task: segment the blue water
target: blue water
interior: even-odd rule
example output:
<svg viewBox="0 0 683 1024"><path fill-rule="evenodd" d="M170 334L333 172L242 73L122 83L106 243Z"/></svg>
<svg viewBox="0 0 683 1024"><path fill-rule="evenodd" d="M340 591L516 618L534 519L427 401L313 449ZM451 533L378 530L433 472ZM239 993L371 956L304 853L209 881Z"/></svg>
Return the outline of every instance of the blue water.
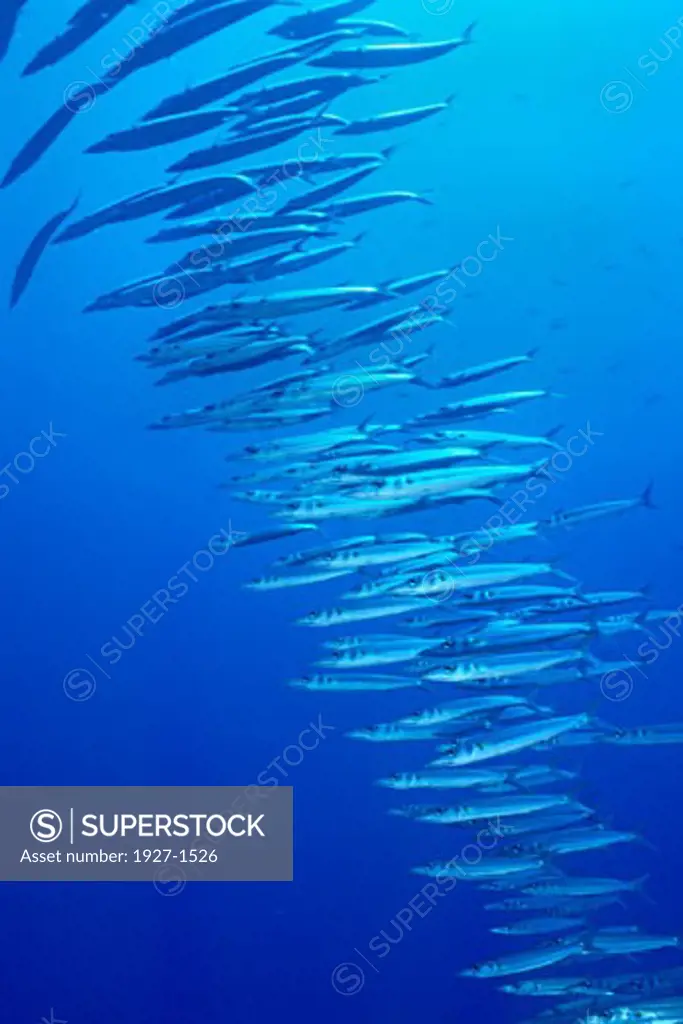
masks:
<svg viewBox="0 0 683 1024"><path fill-rule="evenodd" d="M0 463L9 464L43 431L60 435L31 472L17 473L2 501L3 682L0 699L0 777L4 784L249 784L265 773L295 787L295 881L290 884L194 884L171 898L144 884L4 884L0 889L0 1017L30 1024L51 1013L70 1024L272 1020L331 1021L510 1019L522 1012L487 984L457 978L458 969L500 951L481 914L482 895L463 885L411 925L382 959L368 945L384 929L396 938L396 916L420 888L409 866L444 854L442 837L387 816L388 797L371 780L397 767L397 748L350 743L344 730L413 710L414 695L339 696L298 693L283 685L315 660L318 637L291 627L293 618L334 601L337 586L262 596L240 588L296 543L227 553L112 665L100 652L219 529L258 530L267 522L257 506L239 505L215 485L233 472L222 457L253 438L193 431L151 432L143 428L163 414L222 398L268 377L271 370L153 389L153 375L133 359L162 317L143 309L81 315L92 298L160 268L160 254L143 245L152 221L117 226L47 252L21 305L1 321ZM372 283L456 264L498 230L511 241L459 294L450 317L457 330L438 329L430 372L438 373L538 347L537 359L489 390L547 386L559 397L531 404L505 421L476 426L533 433L563 424L563 438L589 426L601 435L532 512L535 517L582 503L636 495L653 479L657 507L554 536L549 550L591 590L651 585L655 607L681 604L680 357L682 225L680 104L683 52L662 42L682 12L672 0L567 5L464 0L436 15L415 0L377 0L370 16L396 21L424 40L454 37L476 19L475 45L337 100L332 109L348 117L434 102L456 93L451 109L380 143L401 143L371 187L428 190L435 206L407 205L353 222L345 237L368 230L357 250L307 274L308 284ZM163 169L196 145L191 141L131 155L85 156L83 148L130 124L164 97L278 45L264 31L289 12L283 8L252 19L128 80L81 114L37 167L0 196L3 229L0 291L8 293L17 260L43 222L82 194L81 214L163 180ZM601 870L632 878L649 872L648 897L632 904L639 923L652 931L681 931L679 748L608 749L569 750L562 762L582 770L579 792L619 827L641 830L658 849L623 848L601 855ZM28 79L18 76L38 47L59 32L78 4L29 0L0 73L4 109L0 162L5 168L74 82L84 82L139 21L146 5L133 7L64 62ZM596 684L552 696L563 709L589 709L622 724L681 720L681 649L675 639L624 702L609 702ZM477 506L400 518L397 528L455 532L482 524ZM429 405L401 388L363 399L363 414L402 419ZM278 772L271 763L320 717L328 730L316 750ZM63 678L82 666L93 673L97 691L85 702L66 699ZM350 996L334 991L330 974L343 961L361 966L366 983ZM251 165L290 156L286 147L245 161ZM401 768L420 765L420 752L400 749ZM616 642L632 658L640 639L627 634ZM380 148L371 137L352 141L350 151ZM341 319L334 313L315 322L333 331ZM340 423L357 421L358 407L337 417Z"/></svg>

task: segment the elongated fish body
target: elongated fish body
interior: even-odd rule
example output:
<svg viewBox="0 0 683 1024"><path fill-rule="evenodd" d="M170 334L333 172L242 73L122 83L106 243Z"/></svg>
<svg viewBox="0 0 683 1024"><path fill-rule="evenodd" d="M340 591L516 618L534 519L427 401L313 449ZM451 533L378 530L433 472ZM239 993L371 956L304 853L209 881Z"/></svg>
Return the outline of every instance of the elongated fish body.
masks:
<svg viewBox="0 0 683 1024"><path fill-rule="evenodd" d="M483 586L495 585L544 574L552 574L555 570L549 563L495 563L472 566L459 566L454 563L452 569L439 570L399 580L395 585L388 588L390 592L398 596L420 596L424 597L453 594Z"/></svg>
<svg viewBox="0 0 683 1024"><path fill-rule="evenodd" d="M511 778L516 787L530 787L546 785L577 778L577 773L570 770L557 768L547 765L532 765L511 772Z"/></svg>
<svg viewBox="0 0 683 1024"><path fill-rule="evenodd" d="M273 126L286 124L285 118L306 113L335 98L332 87L326 92L312 89L308 92L295 97L266 106L260 106L236 108L241 119L235 126L235 130L239 133L266 130ZM340 84L337 88L337 94L341 94L346 89Z"/></svg>
<svg viewBox="0 0 683 1024"><path fill-rule="evenodd" d="M461 769L451 772L404 772L376 780L376 784L383 787L401 791L420 789L446 790L455 789L467 789L500 784L507 776L507 771L503 769L494 770L490 769Z"/></svg>
<svg viewBox="0 0 683 1024"><path fill-rule="evenodd" d="M304 196L292 198L282 208L282 212L292 212L302 209L316 208L321 203L344 191L362 180L380 167L381 163L368 165L350 172L309 191Z"/></svg>
<svg viewBox="0 0 683 1024"><path fill-rule="evenodd" d="M341 625L346 625L358 622L369 621L397 615L421 606L421 602L404 601L371 606L366 605L356 608L338 608L313 612L308 615L297 620L298 624L313 627L327 627ZM312 564L320 564L316 562Z"/></svg>
<svg viewBox="0 0 683 1024"><path fill-rule="evenodd" d="M318 453L323 449L342 449L359 442L363 442L367 440L368 435L365 430L353 427L338 427L306 435L289 438L284 438L265 444L247 446L244 451L245 456L263 461L280 460L284 458Z"/></svg>
<svg viewBox="0 0 683 1024"><path fill-rule="evenodd" d="M313 118L298 118L296 122L284 126L256 132L246 135L240 134L201 150L194 151L173 164L168 169L169 173L176 173L213 166L229 160L236 160L260 151L268 149L285 142L306 130L311 130L328 124L330 114L325 121L321 116Z"/></svg>
<svg viewBox="0 0 683 1024"><path fill-rule="evenodd" d="M356 247L357 241L353 240L348 242L343 242L303 252L292 252L274 262L271 272L267 276L271 278L279 278L285 275L298 272L320 264L341 254L348 252ZM308 353L309 357L315 350L308 345ZM262 274L262 278L267 275Z"/></svg>
<svg viewBox="0 0 683 1024"><path fill-rule="evenodd" d="M644 600L647 598L647 592L642 591L610 591L587 593L581 595L584 601L589 605L595 607L625 603L633 601Z"/></svg>
<svg viewBox="0 0 683 1024"><path fill-rule="evenodd" d="M6 55L22 10L28 0L6 0L0 20L0 61L2 61Z"/></svg>
<svg viewBox="0 0 683 1024"><path fill-rule="evenodd" d="M537 537L541 522L532 522L527 523L511 524L498 528L494 531L490 531L485 527L480 531L472 533L465 533L453 536L453 546L461 556L475 556L487 551L495 545Z"/></svg>
<svg viewBox="0 0 683 1024"><path fill-rule="evenodd" d="M550 794L546 796L506 796L485 798L477 797L467 804L456 807L440 808L418 817L419 821L445 825L480 821L495 818L535 813L557 807L570 802L570 798L562 794ZM540 858L535 858L538 862L535 867L542 865Z"/></svg>
<svg viewBox="0 0 683 1024"><path fill-rule="evenodd" d="M269 542L304 533L309 533L318 529L314 524L299 523L299 524L284 525L263 531L245 534L241 534L237 540L233 542L232 546L239 547L251 546Z"/></svg>
<svg viewBox="0 0 683 1024"><path fill-rule="evenodd" d="M575 591L553 585L543 585L534 584L529 585L490 587L485 590L474 590L468 591L459 596L459 600L470 605L494 606L513 602L544 599L562 599L569 598L574 599ZM579 599L584 607L586 604Z"/></svg>
<svg viewBox="0 0 683 1024"><path fill-rule="evenodd" d="M185 203L202 201L219 202L226 202L239 199L254 192L255 184L244 175L234 174L205 178L197 181L164 186L147 190L125 198L92 213L65 228L55 241L59 243L83 236L105 225L141 218Z"/></svg>
<svg viewBox="0 0 683 1024"><path fill-rule="evenodd" d="M144 46L138 48L129 62L120 65L115 81L120 82L141 68L150 66L162 60L167 59L198 42L270 6L272 0L234 0L230 3L217 6L218 1L209 0L207 4L193 4L175 11L159 31L148 36Z"/></svg>
<svg viewBox="0 0 683 1024"><path fill-rule="evenodd" d="M415 418L413 425L420 426L427 424L447 424L454 421L476 418L493 413L503 413L524 402L549 396L549 392L540 389L534 390L502 393L469 399L447 405L433 412L423 414ZM560 525L555 522L549 525Z"/></svg>
<svg viewBox="0 0 683 1024"><path fill-rule="evenodd" d="M275 343L271 341L254 343L232 350L213 352L192 359L170 370L156 384L162 385L193 377L202 377L261 366L269 362L289 357L299 353L306 348L299 343L282 342L278 339Z"/></svg>
<svg viewBox="0 0 683 1024"><path fill-rule="evenodd" d="M326 359L339 355L359 345L382 337L393 328L399 327L403 322L422 313L421 307L415 306L388 315L338 336L331 342L323 343L318 354L317 358ZM354 303L350 308L356 308Z"/></svg>
<svg viewBox="0 0 683 1024"><path fill-rule="evenodd" d="M218 305L206 307L202 312L202 317L207 321L226 325L248 323L258 319L275 320L280 317L299 315L349 303L360 295L374 294L377 289L370 287L345 286L336 288L325 288L275 293L268 296L256 296L240 298ZM406 375L403 379L412 379Z"/></svg>
<svg viewBox="0 0 683 1024"><path fill-rule="evenodd" d="M87 93L80 94L69 104L61 103L57 110L49 117L24 145L12 162L1 183L0 188L5 188L18 179L35 165L65 130L83 107L79 107L77 101L81 94L88 103L105 94L109 88L107 84L98 82L95 86L89 87Z"/></svg>
<svg viewBox="0 0 683 1024"><path fill-rule="evenodd" d="M525 973L542 969L586 954L586 948L582 942L567 941L524 952L516 953L476 965L472 968L461 971L460 975L482 978L492 978Z"/></svg>
<svg viewBox="0 0 683 1024"><path fill-rule="evenodd" d="M419 741L433 741L437 736L432 730L422 730L404 729L392 723L384 724L351 730L344 734L349 738L381 743L388 742Z"/></svg>
<svg viewBox="0 0 683 1024"><path fill-rule="evenodd" d="M577 803L569 807L564 807L550 814L541 814L530 817L509 818L506 823L506 836L511 837L522 836L532 834L549 832L555 830L565 829L575 825L585 824L586 819L593 817L591 809ZM540 852L536 849L531 852Z"/></svg>
<svg viewBox="0 0 683 1024"><path fill-rule="evenodd" d="M53 237L61 225L75 209L79 201L78 197L71 206L55 215L42 227L32 240L16 269L10 297L10 308L14 308L17 304L28 285L42 256Z"/></svg>
<svg viewBox="0 0 683 1024"><path fill-rule="evenodd" d="M501 694L499 695L485 695L477 697L467 697L445 703L435 708L416 712L399 720L401 725L434 726L458 719L492 711L498 711L510 708L524 708L530 711L527 699L516 695ZM425 650L429 649L427 644ZM496 781L505 781L501 779Z"/></svg>
<svg viewBox="0 0 683 1024"><path fill-rule="evenodd" d="M376 648L404 648L406 644L419 646L423 651L438 643L434 638L407 636L399 634L374 634L351 635L323 641L323 646L328 649L342 651L371 647Z"/></svg>
<svg viewBox="0 0 683 1024"><path fill-rule="evenodd" d="M336 552L331 552L319 557L315 564L343 567L351 569L357 569L394 564L431 554L438 550L447 550L447 545L442 545L437 542L425 541L412 544L376 544L370 547L352 548Z"/></svg>
<svg viewBox="0 0 683 1024"><path fill-rule="evenodd" d="M228 319L240 320L258 318L275 319L279 316L299 315L337 306L342 306L354 300L360 295L374 294L378 289L371 287L345 286L336 288L325 288L277 293L266 297L234 300L229 305Z"/></svg>
<svg viewBox="0 0 683 1024"><path fill-rule="evenodd" d="M412 873L428 877L440 879L447 878L455 878L467 881L474 881L511 876L538 869L543 867L543 861L537 857L530 857L508 858L504 856L483 857L476 865L456 858L449 862L433 862L425 866L413 868Z"/></svg>
<svg viewBox="0 0 683 1024"><path fill-rule="evenodd" d="M230 73L189 88L183 92L165 99L143 117L143 121L148 121L191 112L223 98L233 92L263 78L293 65L299 61L300 57L296 52L263 59L234 68Z"/></svg>
<svg viewBox="0 0 683 1024"><path fill-rule="evenodd" d="M231 116L224 111L207 111L172 117L150 122L110 134L104 139L88 147L85 152L92 154L111 152L126 152L150 149L154 147L173 143L219 127Z"/></svg>
<svg viewBox="0 0 683 1024"><path fill-rule="evenodd" d="M591 981L581 976L568 976L566 977L552 978L548 977L511 983L501 986L500 990L508 994L535 997L547 997L560 996L571 993L598 994L613 994L611 990L598 979ZM518 934L511 931L509 934Z"/></svg>
<svg viewBox="0 0 683 1024"><path fill-rule="evenodd" d="M243 585L247 588L260 591L277 590L299 586L309 585L324 582L346 575L346 573L337 571L335 572L322 572L302 574L297 576L262 578Z"/></svg>
<svg viewBox="0 0 683 1024"><path fill-rule="evenodd" d="M345 124L335 130L335 135L352 136L358 136L396 129L417 123L444 111L449 109L451 101L415 108L393 111Z"/></svg>
<svg viewBox="0 0 683 1024"><path fill-rule="evenodd" d="M304 240L306 232L300 238L296 237L298 225L294 218L281 218L277 223L277 219L263 218L259 221L250 224L250 231L225 235L226 219L220 217L193 220L163 228L146 240L150 243L158 243L185 239L205 235L218 235L222 242L228 247L227 251L230 256L258 247L258 243L248 240L252 233L275 245L281 242ZM282 237L268 233L276 231L294 231L295 235ZM321 227L315 220L312 224L301 224L302 227ZM326 237L323 233L319 237Z"/></svg>
<svg viewBox="0 0 683 1024"><path fill-rule="evenodd" d="M197 213L202 213L223 203L218 193L197 196L167 212L164 219L168 221L185 221L185 223L172 225L173 230L178 231L177 238L218 233L225 236L226 241L230 236L228 229L234 234L256 231L268 228L290 227L299 224L323 226L328 219L321 211L300 210L290 213L272 213L250 214L243 219L226 217L225 215L191 219Z"/></svg>
<svg viewBox="0 0 683 1024"><path fill-rule="evenodd" d="M483 364L448 375L442 378L433 386L437 388L448 388L461 386L481 380L532 361L534 356L534 351L525 355L498 360Z"/></svg>
<svg viewBox="0 0 683 1024"><path fill-rule="evenodd" d="M339 0L316 10L293 15L277 26L269 31L269 34L288 39L300 39L305 40L313 36L319 35L337 26L340 19L359 13L372 4L375 0Z"/></svg>
<svg viewBox="0 0 683 1024"><path fill-rule="evenodd" d="M401 626L410 629L435 629L450 628L467 624L484 622L496 617L497 612L491 611L474 609L470 611L466 609L449 614L421 615L411 616L401 622ZM415 603L421 608L425 608L423 599L418 598Z"/></svg>
<svg viewBox="0 0 683 1024"><path fill-rule="evenodd" d="M377 78L369 78L351 73L337 72L337 73L310 75L293 79L273 85L267 85L255 90L240 94L235 101L235 106L246 111L263 107L272 108L280 103L300 97L313 91L321 95L333 97L350 88L376 82Z"/></svg>
<svg viewBox="0 0 683 1024"><path fill-rule="evenodd" d="M534 882L522 890L526 893L559 897L582 897L611 895L624 892L635 891L642 887L645 878L626 880L600 877L574 878L566 876L557 879Z"/></svg>
<svg viewBox="0 0 683 1024"><path fill-rule="evenodd" d="M428 470L404 476L390 476L383 478L370 479L367 485L356 492L359 497L364 498L376 495L378 499L409 496L420 497L474 487L485 487L524 479L533 474L538 467L530 466L481 466L469 464L465 467L456 466L447 471L435 470Z"/></svg>
<svg viewBox="0 0 683 1024"><path fill-rule="evenodd" d="M389 22L358 19L348 19L346 18L336 23L347 28L351 28L358 31L364 35L373 36L389 36L405 38L410 34L399 26Z"/></svg>
<svg viewBox="0 0 683 1024"><path fill-rule="evenodd" d="M310 62L313 66L331 68L385 68L405 66L430 60L446 54L470 42L469 35L473 26L460 38L431 43L398 43L369 45L343 51L333 51Z"/></svg>
<svg viewBox="0 0 683 1024"><path fill-rule="evenodd" d="M363 668L376 667L409 661L419 656L424 648L419 644L411 644L408 637L405 644L399 645L373 647L358 647L336 652L336 657L324 658L317 662L318 667L325 668L351 670L355 668Z"/></svg>
<svg viewBox="0 0 683 1024"><path fill-rule="evenodd" d="M125 8L135 2L135 0L87 0L71 18L67 29L40 49L23 71L21 76L29 76L45 68L56 64L78 48L103 28ZM15 10L15 18L26 0L6 0L5 6ZM5 54L0 51L0 59Z"/></svg>
<svg viewBox="0 0 683 1024"><path fill-rule="evenodd" d="M309 564L317 561L317 559L333 550L342 550L347 546L371 546L375 541L375 535L366 535L364 536L357 536L335 543L331 543L280 557L275 561L274 565L294 565Z"/></svg>
<svg viewBox="0 0 683 1024"><path fill-rule="evenodd" d="M393 151L393 147L389 147L377 153L364 153L331 155L314 157L309 160L301 159L301 171L296 175L307 181L315 179L315 175L348 171L371 165L385 163ZM283 164L266 164L244 170L243 173L258 184L269 182L276 173L282 173ZM367 299L359 299L357 303L370 304L372 300ZM378 301L382 301L384 297L378 297Z"/></svg>
<svg viewBox="0 0 683 1024"><path fill-rule="evenodd" d="M228 258L250 254L265 248L269 249L282 244L293 242L298 244L307 240L327 237L329 233L322 226L301 224L275 228L266 228L262 230L231 236L225 243ZM211 257L208 252L194 249L168 268L165 273L172 274L178 267L196 271L204 270L212 265ZM159 232L147 241L164 241L168 232L174 233L175 228L169 228ZM213 262L220 264L222 260L218 260Z"/></svg>
<svg viewBox="0 0 683 1024"><path fill-rule="evenodd" d="M533 624L521 624L515 620L499 620L484 626L476 636L465 638L473 642L470 648L499 647L514 647L528 644L563 641L583 636L588 637L595 634L596 630L592 625L579 622Z"/></svg>
<svg viewBox="0 0 683 1024"><path fill-rule="evenodd" d="M630 729L618 729L604 735L603 741L611 744L629 746L683 744L683 724L668 723L660 726L648 726Z"/></svg>
<svg viewBox="0 0 683 1024"><path fill-rule="evenodd" d="M413 201L431 206L431 202L415 192L394 190L390 192L371 194L361 196L331 200L321 204L316 208L332 218L340 219L366 213L395 205L402 202L409 202Z"/></svg>
<svg viewBox="0 0 683 1024"><path fill-rule="evenodd" d="M552 935L575 929L585 928L585 919L580 917L569 917L547 916L545 917L523 919L512 924L493 927L489 930L494 934L513 935Z"/></svg>
<svg viewBox="0 0 683 1024"><path fill-rule="evenodd" d="M523 852L534 852L545 855L560 855L597 849L601 849L618 843L638 841L638 837L636 833L611 830L600 826L591 827L565 828L558 832L545 832L536 835L531 839L522 843L517 847Z"/></svg>
<svg viewBox="0 0 683 1024"><path fill-rule="evenodd" d="M571 914L583 914L587 916L595 910L614 905L620 901L620 897L615 895L600 897L576 898L568 898L560 900L555 896L516 896L504 898L498 902L488 904L483 908L488 911L514 912L525 911L547 911Z"/></svg>
<svg viewBox="0 0 683 1024"><path fill-rule="evenodd" d="M553 439L555 431L546 436L530 436L490 431L475 431L456 429L445 429L416 437L416 441L421 444L430 445L435 443L450 442L478 447L482 449L498 446L513 448L549 447L557 450L561 447Z"/></svg>
<svg viewBox="0 0 683 1024"><path fill-rule="evenodd" d="M465 766L531 748L543 741L588 724L591 716L584 714L577 715L559 717L493 730L475 740L463 740L447 748L444 755L431 762L430 767L454 767Z"/></svg>
<svg viewBox="0 0 683 1024"><path fill-rule="evenodd" d="M539 672L562 665L570 665L583 659L583 652L576 650L558 650L503 654L495 654L477 661L462 659L450 663L441 668L431 668L426 674L427 681L465 684L477 680L506 680L508 684L518 676Z"/></svg>
<svg viewBox="0 0 683 1024"><path fill-rule="evenodd" d="M385 287L391 294L403 296L422 289L447 277L452 273L451 268L427 273L410 278L400 279L386 282ZM378 298L370 300L361 300L350 308L357 310L388 299Z"/></svg>
<svg viewBox="0 0 683 1024"><path fill-rule="evenodd" d="M330 409L326 406L294 409L281 410L278 414L274 411L268 412L256 412L250 411L241 416L237 416L226 413L209 422L207 429L212 432L239 432L252 433L256 429L280 429L284 426L291 426L309 422L322 416L328 415ZM164 429L168 428L168 422L157 423L152 429Z"/></svg>
<svg viewBox="0 0 683 1024"><path fill-rule="evenodd" d="M643 493L637 498L608 501L565 511L555 513L547 522L550 527L556 527L560 526L568 528L583 523L606 517L622 514L635 508L642 507L653 508L652 495L652 485L649 485Z"/></svg>
<svg viewBox="0 0 683 1024"><path fill-rule="evenodd" d="M335 501L331 500L326 502L315 499L306 499L299 501L288 502L285 508L275 515L292 520L309 520L320 521L336 518L364 517L369 518L379 516L388 512L399 512L404 510L409 503L405 501L396 501L392 504L380 508L377 502L369 501L364 502L341 499Z"/></svg>
<svg viewBox="0 0 683 1024"><path fill-rule="evenodd" d="M249 348L252 342L257 345L267 343L272 344L276 341L283 341L287 346L293 339L282 339L277 336L264 337L255 332L253 336L238 338L234 335L215 333L207 337L178 342L170 341L160 346L156 346L135 358L152 369L184 362L188 362L201 357L211 356L216 357L220 354L225 354L228 358L232 355ZM293 343L305 341L303 336Z"/></svg>
<svg viewBox="0 0 683 1024"><path fill-rule="evenodd" d="M291 681L289 685L295 688L304 689L316 692L385 692L420 687L420 680L403 677L374 674L356 678L351 676L338 677L326 675L315 675Z"/></svg>
<svg viewBox="0 0 683 1024"><path fill-rule="evenodd" d="M446 448L436 449L430 452L419 451L400 451L372 460L350 460L344 463L343 467L346 472L358 474L362 476L378 476L382 473L408 473L412 470L449 468L455 463L460 461L480 458L480 451L475 448L450 446Z"/></svg>

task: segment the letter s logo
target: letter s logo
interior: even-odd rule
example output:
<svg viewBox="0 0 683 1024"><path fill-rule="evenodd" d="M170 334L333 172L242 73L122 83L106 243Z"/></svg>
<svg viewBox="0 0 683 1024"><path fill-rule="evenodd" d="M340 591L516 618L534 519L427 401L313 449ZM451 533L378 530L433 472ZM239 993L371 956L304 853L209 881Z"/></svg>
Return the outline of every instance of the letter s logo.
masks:
<svg viewBox="0 0 683 1024"><path fill-rule="evenodd" d="M57 839L61 834L63 825L60 816L54 811L47 809L42 809L33 815L30 822L30 830L33 837L40 842L51 842Z"/></svg>

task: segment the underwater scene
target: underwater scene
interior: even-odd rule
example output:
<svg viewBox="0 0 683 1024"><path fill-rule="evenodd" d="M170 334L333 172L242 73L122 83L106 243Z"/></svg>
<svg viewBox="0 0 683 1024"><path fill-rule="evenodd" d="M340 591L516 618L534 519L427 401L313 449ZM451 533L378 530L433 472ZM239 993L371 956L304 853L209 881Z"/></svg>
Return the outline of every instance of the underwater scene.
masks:
<svg viewBox="0 0 683 1024"><path fill-rule="evenodd" d="M290 881L217 882L172 864L141 882L3 881L0 1018L14 1024L142 1024L469 1021L683 1024L683 919L681 787L683 633L680 325L682 313L683 8L668 0L507 4L460 0L0 0L2 381L0 411L4 650L0 755L2 787L293 787L293 873Z"/></svg>

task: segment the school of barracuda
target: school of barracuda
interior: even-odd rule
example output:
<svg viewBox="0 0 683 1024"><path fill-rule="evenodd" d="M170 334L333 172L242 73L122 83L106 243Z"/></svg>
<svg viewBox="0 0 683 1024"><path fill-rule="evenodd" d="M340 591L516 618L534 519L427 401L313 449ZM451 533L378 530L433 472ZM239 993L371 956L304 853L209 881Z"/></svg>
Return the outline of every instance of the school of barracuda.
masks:
<svg viewBox="0 0 683 1024"><path fill-rule="evenodd" d="M670 613L650 610L645 590L587 592L542 549L538 559L502 560L509 546L652 504L650 487L639 497L603 501L529 522L522 515L479 532L444 535L385 528L384 518L419 511L470 502L501 506L505 485L529 485L561 446L558 428L539 436L483 429L481 423L551 394L545 390L499 390L461 398L458 389L526 366L536 354L523 351L437 378L429 369L432 350L385 356L361 381L364 393L399 386L437 392L434 408L405 422L380 423L366 412L351 424L338 391L352 352L410 336L412 346L427 326L430 344L448 334L448 317L419 298L455 270L415 263L400 280L337 283L332 270L327 287L285 287L280 279L329 261L363 243L356 223L387 207L433 201L412 191L384 191L370 182L392 158L394 132L450 110L452 96L404 110L377 110L369 86L400 68L451 55L477 41L474 24L450 40L417 41L398 25L370 18L371 0L344 0L311 10L292 0L192 0L171 13L140 47L92 90L101 98L131 74L268 8L290 8L269 33L288 44L164 99L137 124L112 133L88 149L89 154L143 150L221 129L219 141L202 144L168 168L168 181L73 220L75 204L52 218L34 239L17 269L10 304L18 303L48 245L74 240L114 224L159 214L164 218L147 240L154 256L165 243L195 244L186 255L159 257L159 271L91 301L89 312L127 307L171 308L212 292L234 284L240 289L156 327L140 360L164 386L198 377L216 377L216 402L163 416L154 429L200 426L230 433L268 431L270 435L230 454L232 497L269 511L274 523L235 541L241 547L297 537L317 544L277 558L267 574L246 586L270 592L339 580L341 592L335 607L321 608L298 620L300 626L354 631L324 641L315 672L290 682L294 687L324 694L421 690L421 708L395 720L363 724L347 733L350 740L423 744L424 767L406 772L396 747L396 771L375 784L425 802L393 805L388 813L423 824L492 830L497 839L491 850L471 863L456 854L453 828L443 830L443 859L411 869L427 879L456 879L499 895L483 905L502 950L497 958L460 969L461 975L497 982L506 994L546 999L539 1021L683 1021L683 967L649 967L648 954L681 944L678 936L652 934L631 923L612 923L609 913L627 908L646 880L600 874L599 851L642 841L638 834L604 822L582 798L580 774L557 763L563 747L683 743L683 723L624 730L612 727L593 711L558 711L548 704L554 686L571 683L582 703L592 704L596 680L629 664L595 653L623 633L643 631ZM362 152L318 153L298 165L296 190L263 202L263 190L282 163L251 164L261 152L320 130L339 138L382 134ZM58 62L105 26L133 0L89 0L24 69L27 76ZM63 106L26 143L4 178L3 188L27 172L66 128L76 112ZM336 98L361 87L372 115L352 122L329 110ZM287 372L242 391L230 373L288 360ZM27 0L5 0L0 45L2 59ZM312 329L297 318L334 311ZM343 539L327 539L330 522L346 529ZM188 178L186 172L218 167L207 176ZM347 329L344 316L355 312L362 318ZM347 218L354 218L354 235L345 238ZM455 392L459 400L443 403L442 392Z"/></svg>

